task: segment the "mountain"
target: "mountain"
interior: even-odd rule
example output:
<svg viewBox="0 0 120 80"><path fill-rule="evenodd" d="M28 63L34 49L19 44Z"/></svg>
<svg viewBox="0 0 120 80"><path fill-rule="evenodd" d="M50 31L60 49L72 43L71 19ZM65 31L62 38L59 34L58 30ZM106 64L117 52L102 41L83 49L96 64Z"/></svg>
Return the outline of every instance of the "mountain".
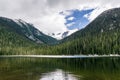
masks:
<svg viewBox="0 0 120 80"><path fill-rule="evenodd" d="M84 28L76 32L70 36L69 36L64 39L63 40L63 41L72 40L80 37L84 37L88 35L94 35L92 36L106 32L110 32L111 34L112 31L119 30L120 28L120 8L114 8L116 9L111 9L107 10L102 13L94 20Z"/></svg>
<svg viewBox="0 0 120 80"><path fill-rule="evenodd" d="M69 31L66 31L62 33L56 33L48 34L51 36L59 40L60 40L68 36L69 36L70 31L69 33Z"/></svg>
<svg viewBox="0 0 120 80"><path fill-rule="evenodd" d="M11 31L16 33L29 39L37 43L53 44L57 43L57 40L51 37L46 35L37 29L31 24L24 21L20 19L18 20L14 20L3 17L0 17L0 25L3 25L4 27L8 27Z"/></svg>
<svg viewBox="0 0 120 80"><path fill-rule="evenodd" d="M73 29L75 30L69 30L62 32L55 33L49 34L51 36L59 40L61 40L69 36L73 33L79 30L77 29Z"/></svg>
<svg viewBox="0 0 120 80"><path fill-rule="evenodd" d="M105 11L102 13L95 19L89 24L84 28L63 39L61 40L60 40L59 44L54 45L50 46L51 45L46 45L38 46L40 45L35 43L43 43L52 44L56 43L56 41L55 39L43 34L43 33L39 31L31 24L25 22L21 20L13 20L6 18L1 17L0 20L0 54L49 54L68 55L87 54L85 55L93 54L97 54L101 55L106 54L120 54L120 8L116 8L112 9ZM64 35L67 35L70 32L65 32ZM63 33L59 33L56 35L62 35L63 35ZM55 35L57 34L53 33L53 35Z"/></svg>
<svg viewBox="0 0 120 80"><path fill-rule="evenodd" d="M120 52L120 8L113 8L115 9L110 9L106 11L105 11L102 13L94 20L84 28L63 39L62 41L61 39L61 44L59 45L60 51L60 53L67 54L65 53L70 54L119 54Z"/></svg>

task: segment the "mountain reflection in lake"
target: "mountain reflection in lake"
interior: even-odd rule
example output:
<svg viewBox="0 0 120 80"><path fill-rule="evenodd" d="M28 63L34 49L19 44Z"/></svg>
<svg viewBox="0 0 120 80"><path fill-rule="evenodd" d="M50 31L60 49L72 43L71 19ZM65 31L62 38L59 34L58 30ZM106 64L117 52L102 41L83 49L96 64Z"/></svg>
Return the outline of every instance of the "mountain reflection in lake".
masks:
<svg viewBox="0 0 120 80"><path fill-rule="evenodd" d="M67 72L62 71L61 69L57 69L56 71L48 73L44 73L46 74L42 75L42 78L39 80L78 80L75 75L71 74Z"/></svg>
<svg viewBox="0 0 120 80"><path fill-rule="evenodd" d="M45 58L0 58L0 80L120 80L120 59L118 58L86 58L82 59L78 58L73 59L69 59Z"/></svg>

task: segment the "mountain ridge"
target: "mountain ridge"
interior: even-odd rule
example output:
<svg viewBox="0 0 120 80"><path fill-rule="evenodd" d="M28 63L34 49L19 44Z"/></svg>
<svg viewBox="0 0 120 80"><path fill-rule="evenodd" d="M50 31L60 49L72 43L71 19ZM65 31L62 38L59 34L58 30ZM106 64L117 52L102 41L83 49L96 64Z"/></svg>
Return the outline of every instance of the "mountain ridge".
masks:
<svg viewBox="0 0 120 80"><path fill-rule="evenodd" d="M102 13L100 15L84 28L72 34L72 35L65 38L59 43L62 43L58 46L60 49L59 55L60 53L67 54L73 54L71 55L76 54L119 54L120 52L120 8L113 8L115 9L110 9L106 11L105 11Z"/></svg>
<svg viewBox="0 0 120 80"><path fill-rule="evenodd" d="M120 54L120 8L114 8L116 9L112 9L105 11L102 13L94 20L84 28L76 32L70 36L63 39L59 42L55 43L57 45L53 45L51 46L47 44L47 45L41 47L39 46L35 47L33 43L31 44L33 45L28 45L29 43L26 44L29 46L26 46L27 50L21 49L17 44L18 49L15 48L16 51L21 51L19 52L24 51L24 53L20 53L18 52L16 53L23 54L49 54L68 55L85 54L85 55L92 54L96 54L100 55L107 54ZM11 45L10 45L10 49L12 48L12 50L9 50L5 45L5 51L7 50L9 52L13 51L15 55L14 48L11 47ZM24 42L25 41L21 41L17 40L17 42L21 42L24 43L23 46L27 40ZM11 41L15 41L16 38L12 37L9 38L13 38L15 39ZM3 34L2 38L3 37L4 39L4 34L2 32L0 34ZM9 45L10 43L9 42L10 39L7 38ZM21 40L19 36L18 38ZM7 36L9 34L8 32ZM25 46L21 47L24 48L24 47ZM1 39L0 42L2 39L1 37ZM0 22L1 24L1 20ZM5 26L7 25L3 25ZM6 27L2 27L4 28ZM16 30L15 28L14 30ZM27 32L29 32L28 30ZM13 35L12 33L11 35ZM5 42L4 40L3 42ZM1 48L0 50L2 50ZM23 34L24 36L24 33ZM29 47L30 46L32 47Z"/></svg>
<svg viewBox="0 0 120 80"><path fill-rule="evenodd" d="M99 15L97 16L99 17L97 17L84 28L74 33L67 37L62 40L63 42L69 40L70 39L74 39L81 36L82 37L83 35L83 37L87 34L95 35L93 34L96 33L105 31L109 31L113 29L115 27L111 27L115 25L116 21L117 21L118 24L119 22L120 16L119 11L120 13L120 8L112 8L114 9L110 9L103 12ZM111 22L110 26L107 26L107 23L106 26L104 26L98 27L100 28L94 26L105 24L104 23L104 21L106 21L109 20L108 21L110 24ZM116 28L119 28L120 24L116 25L119 26ZM105 20L107 18L108 18L109 15L109 19L110 20L107 19L108 20ZM97 30L97 31L93 28L98 28ZM90 32L91 29L95 31L92 31ZM90 33L83 33L85 32L89 32ZM116 20L114 22L114 19L118 19ZM104 17L101 19L99 18ZM94 23L96 24L93 24Z"/></svg>
<svg viewBox="0 0 120 80"><path fill-rule="evenodd" d="M31 24L24 21L20 19L18 20L13 20L8 18L2 17L0 17L0 24L4 25L8 27L9 27L9 29L14 31L20 35L21 35L37 43L38 43L53 44L57 42L57 40L47 35L46 35L40 31Z"/></svg>

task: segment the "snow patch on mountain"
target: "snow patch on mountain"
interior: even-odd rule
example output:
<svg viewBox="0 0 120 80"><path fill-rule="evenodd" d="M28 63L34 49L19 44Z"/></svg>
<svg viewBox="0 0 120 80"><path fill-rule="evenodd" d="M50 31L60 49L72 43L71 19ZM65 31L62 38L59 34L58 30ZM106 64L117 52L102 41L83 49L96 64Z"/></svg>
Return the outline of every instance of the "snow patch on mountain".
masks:
<svg viewBox="0 0 120 80"><path fill-rule="evenodd" d="M27 37L32 40L35 41L37 41L40 42L37 40L36 39L33 34L33 33L30 29L30 25L33 26L33 25L26 22L20 19L14 19L16 20L12 20L22 28L26 29L28 33L26 34L26 38ZM79 30L77 29L73 29L75 30L69 30L62 32L55 32L54 34L54 32L50 34L47 34L50 36L59 40L60 40L66 37L71 35L73 33ZM42 33L38 30L36 30L34 31L35 35L40 36L42 36ZM72 24L73 24L73 23L72 22ZM23 31L24 33L24 30Z"/></svg>
<svg viewBox="0 0 120 80"><path fill-rule="evenodd" d="M29 38L30 39L34 41L35 41L34 36L30 35Z"/></svg>
<svg viewBox="0 0 120 80"><path fill-rule="evenodd" d="M17 19L13 20L13 21L19 25L20 27L24 27L23 26Z"/></svg>
<svg viewBox="0 0 120 80"><path fill-rule="evenodd" d="M53 36L51 37L58 39L56 40L60 40L66 37L71 35L73 33L79 30L77 29L73 29L75 30L70 30L63 32L58 32L50 34L49 35L49 36Z"/></svg>
<svg viewBox="0 0 120 80"><path fill-rule="evenodd" d="M42 36L41 32L37 30L36 31L36 35L41 36Z"/></svg>

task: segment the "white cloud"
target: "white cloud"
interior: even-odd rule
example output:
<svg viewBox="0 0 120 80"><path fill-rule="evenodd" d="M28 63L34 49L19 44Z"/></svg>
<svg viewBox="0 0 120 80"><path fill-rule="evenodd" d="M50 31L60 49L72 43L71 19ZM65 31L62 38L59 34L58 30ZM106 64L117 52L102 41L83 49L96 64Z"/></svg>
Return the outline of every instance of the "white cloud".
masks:
<svg viewBox="0 0 120 80"><path fill-rule="evenodd" d="M76 19L74 17L70 17L66 20L71 20Z"/></svg>
<svg viewBox="0 0 120 80"><path fill-rule="evenodd" d="M73 14L73 11L71 10L66 10L61 12L60 11L61 15L68 16Z"/></svg>
<svg viewBox="0 0 120 80"><path fill-rule="evenodd" d="M99 7L97 8L89 14L84 15L84 17L88 18L89 21L92 21L93 20L104 11L108 9L110 9L110 7L106 7L100 8Z"/></svg>
<svg viewBox="0 0 120 80"><path fill-rule="evenodd" d="M71 22L71 23L65 25L68 27L69 27L75 24L75 22Z"/></svg>
<svg viewBox="0 0 120 80"><path fill-rule="evenodd" d="M89 18L90 14L90 13L86 14L82 17Z"/></svg>
<svg viewBox="0 0 120 80"><path fill-rule="evenodd" d="M26 21L34 24L37 28L46 33L58 32L62 32L68 30L66 27L67 26L63 23L66 23L65 16L68 15L72 14L72 12L68 10L78 9L81 10L90 9L94 8L95 9L92 13L91 11L90 15L86 17L91 21L102 12L105 10L116 7L120 7L120 0L91 0L93 1L87 0L74 0L76 1L70 0L11 0L0 0L0 16L3 16L8 17L13 19L17 19L20 18ZM64 15L61 15L58 13L62 12L63 10ZM72 21L72 18L71 19Z"/></svg>
<svg viewBox="0 0 120 80"><path fill-rule="evenodd" d="M41 28L39 29L41 29L45 32L47 33L51 33L56 32L63 31L63 32L67 30L67 29L64 23L66 23L66 19L65 21L64 16L57 14L53 14L49 15L43 16L40 18L39 17L37 21L36 19L32 21L34 21L34 22L37 26L38 29L40 25Z"/></svg>

